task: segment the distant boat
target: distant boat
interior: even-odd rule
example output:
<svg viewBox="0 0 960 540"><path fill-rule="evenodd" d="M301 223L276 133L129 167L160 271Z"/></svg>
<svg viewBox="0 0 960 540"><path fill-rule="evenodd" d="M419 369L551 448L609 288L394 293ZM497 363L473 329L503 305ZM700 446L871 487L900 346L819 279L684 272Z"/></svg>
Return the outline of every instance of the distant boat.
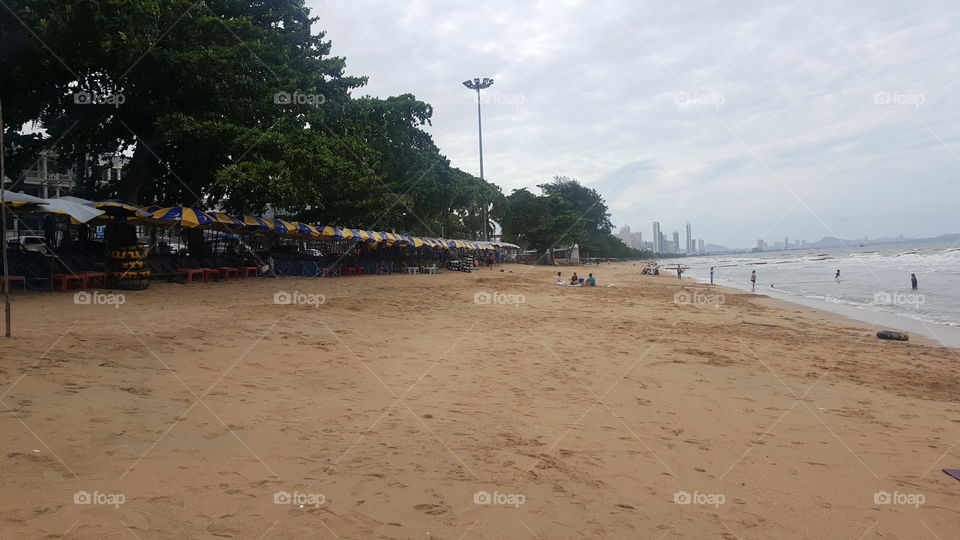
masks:
<svg viewBox="0 0 960 540"><path fill-rule="evenodd" d="M819 261L833 259L833 257L822 257L820 258L810 259L810 261Z"/></svg>

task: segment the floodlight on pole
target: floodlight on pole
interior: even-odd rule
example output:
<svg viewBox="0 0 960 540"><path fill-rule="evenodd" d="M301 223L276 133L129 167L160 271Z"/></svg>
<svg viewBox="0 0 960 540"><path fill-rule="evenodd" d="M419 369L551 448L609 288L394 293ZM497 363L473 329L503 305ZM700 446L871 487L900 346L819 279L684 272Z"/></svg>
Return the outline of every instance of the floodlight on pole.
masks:
<svg viewBox="0 0 960 540"><path fill-rule="evenodd" d="M481 104L480 91L490 87L494 83L494 79L483 77L485 78L475 78L472 80L465 80L462 84L469 89L477 91L478 125L479 147L480 165L480 179L484 180L482 136ZM487 241L488 239L487 233L486 202L482 203L482 218L483 222L482 229L482 240Z"/></svg>

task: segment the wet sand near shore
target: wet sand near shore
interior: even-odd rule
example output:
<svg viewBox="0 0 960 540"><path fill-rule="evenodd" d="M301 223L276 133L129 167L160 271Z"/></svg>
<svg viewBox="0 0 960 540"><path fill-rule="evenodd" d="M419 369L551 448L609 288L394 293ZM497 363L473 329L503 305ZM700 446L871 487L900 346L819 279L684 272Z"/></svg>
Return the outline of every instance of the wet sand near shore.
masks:
<svg viewBox="0 0 960 540"><path fill-rule="evenodd" d="M662 276L640 276L639 265L560 267L564 274L594 272L599 288L553 287L556 268L504 265L500 271L311 279L266 279L183 285L156 283L148 291L126 292L121 306L74 304L74 294L14 294L14 340L0 342L0 439L3 481L0 487L0 538L650 538L952 538L960 528L960 483L939 470L960 467L960 352L918 338L906 343L879 341L867 324L758 295ZM304 304L274 304L276 295Z"/></svg>

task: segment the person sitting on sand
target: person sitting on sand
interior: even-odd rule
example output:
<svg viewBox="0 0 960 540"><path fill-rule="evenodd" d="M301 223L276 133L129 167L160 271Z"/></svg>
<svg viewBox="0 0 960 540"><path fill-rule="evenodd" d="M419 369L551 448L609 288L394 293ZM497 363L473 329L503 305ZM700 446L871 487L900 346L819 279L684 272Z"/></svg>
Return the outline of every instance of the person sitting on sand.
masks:
<svg viewBox="0 0 960 540"><path fill-rule="evenodd" d="M594 287L596 286L596 281L591 272L586 280L585 286Z"/></svg>
<svg viewBox="0 0 960 540"><path fill-rule="evenodd" d="M566 285L566 284L563 280L561 274L561 272L558 272L556 277L555 284L556 285Z"/></svg>
<svg viewBox="0 0 960 540"><path fill-rule="evenodd" d="M576 272L574 272L570 280L570 284L575 284L579 283L579 279Z"/></svg>

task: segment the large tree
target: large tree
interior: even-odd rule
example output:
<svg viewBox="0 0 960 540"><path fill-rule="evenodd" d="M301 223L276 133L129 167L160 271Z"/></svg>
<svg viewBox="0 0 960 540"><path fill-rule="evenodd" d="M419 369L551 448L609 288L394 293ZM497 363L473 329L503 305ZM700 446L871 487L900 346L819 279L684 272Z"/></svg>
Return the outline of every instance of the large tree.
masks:
<svg viewBox="0 0 960 540"><path fill-rule="evenodd" d="M537 196L526 189L514 190L504 201L496 215L502 226L504 238L528 248L543 252L565 245L575 243L580 246L581 257L594 257L635 258L643 256L641 252L631 249L611 234L612 225L609 219L608 207L600 194L595 190L582 185L577 180L557 175L550 183L540 184L541 194Z"/></svg>
<svg viewBox="0 0 960 540"><path fill-rule="evenodd" d="M351 97L367 79L345 75L345 59L330 55L331 43L310 28L316 22L302 0L243 1L239 0L7 0L0 21L0 84L8 126L8 140L17 145L20 164L28 162L41 145L55 144L61 155L81 161L91 154L125 155L130 159L122 180L88 195L119 197L141 203L219 206L234 212L262 212L268 205L296 219L361 226L404 227L426 234L440 227L478 235L483 226L474 218L482 201L493 202L503 195L493 186L452 167L422 127L429 122L433 109L410 94L384 99ZM20 128L30 123L43 129L39 132Z"/></svg>

